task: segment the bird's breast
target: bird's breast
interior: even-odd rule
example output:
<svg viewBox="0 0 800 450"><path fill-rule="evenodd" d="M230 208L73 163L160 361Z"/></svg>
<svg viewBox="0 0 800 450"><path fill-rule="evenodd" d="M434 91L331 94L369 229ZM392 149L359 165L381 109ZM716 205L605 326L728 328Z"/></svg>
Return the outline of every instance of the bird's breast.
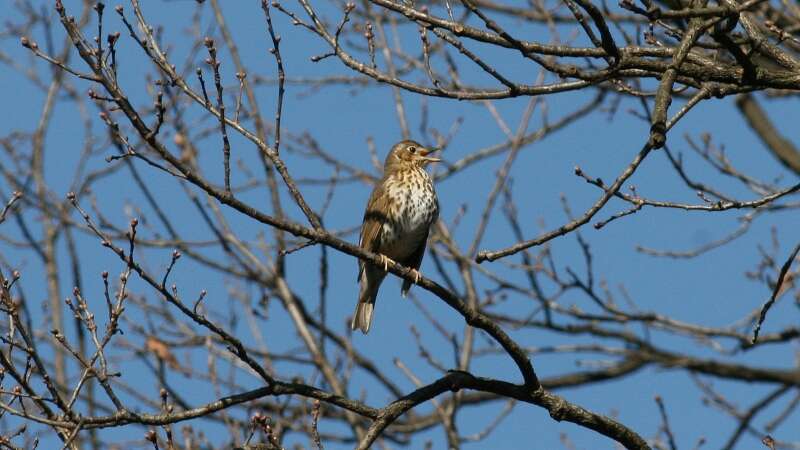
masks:
<svg viewBox="0 0 800 450"><path fill-rule="evenodd" d="M438 218L438 203L433 184L424 169L393 177L387 181L385 188L389 206L388 219L383 226L381 252L392 258L402 259L408 257L417 247L422 239L426 238L429 227Z"/></svg>

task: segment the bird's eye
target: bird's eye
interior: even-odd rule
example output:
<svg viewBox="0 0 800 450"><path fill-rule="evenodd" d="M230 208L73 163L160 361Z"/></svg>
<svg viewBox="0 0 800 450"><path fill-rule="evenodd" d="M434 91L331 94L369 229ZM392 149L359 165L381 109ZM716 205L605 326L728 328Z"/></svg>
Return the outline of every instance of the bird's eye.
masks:
<svg viewBox="0 0 800 450"><path fill-rule="evenodd" d="M410 146L409 148L408 146L408 151L413 154L416 153L417 149L415 146Z"/></svg>

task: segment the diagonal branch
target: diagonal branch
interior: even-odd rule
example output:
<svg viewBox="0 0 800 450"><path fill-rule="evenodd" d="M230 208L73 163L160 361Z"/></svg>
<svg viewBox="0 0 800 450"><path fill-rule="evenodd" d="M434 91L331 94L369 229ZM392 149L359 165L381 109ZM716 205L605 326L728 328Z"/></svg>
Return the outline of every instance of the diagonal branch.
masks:
<svg viewBox="0 0 800 450"><path fill-rule="evenodd" d="M744 117L749 125L769 150L783 165L800 176L800 150L789 140L784 137L780 133L775 127L769 117L759 104L752 94L742 94L736 98L736 105L740 112Z"/></svg>
<svg viewBox="0 0 800 450"><path fill-rule="evenodd" d="M511 255L515 254L525 249L545 243L557 237L565 235L589 222L596 213L600 211L603 207L617 192L626 180L630 178L642 162L653 148L648 142L642 148L632 162L628 165L604 194L580 217L554 230L534 239L518 243L505 249L496 251L480 251L475 259L479 263L486 261L493 261ZM581 170L576 167L576 171Z"/></svg>

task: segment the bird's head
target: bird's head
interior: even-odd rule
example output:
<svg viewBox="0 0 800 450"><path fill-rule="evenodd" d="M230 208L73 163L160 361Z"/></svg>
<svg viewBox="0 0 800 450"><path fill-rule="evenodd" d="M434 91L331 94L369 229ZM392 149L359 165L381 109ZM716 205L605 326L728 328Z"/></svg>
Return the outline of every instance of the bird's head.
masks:
<svg viewBox="0 0 800 450"><path fill-rule="evenodd" d="M429 157L428 155L438 150L431 150L416 142L411 140L404 140L394 145L389 153L385 162L385 169L413 166L418 167L423 167L429 163L441 161L439 158Z"/></svg>

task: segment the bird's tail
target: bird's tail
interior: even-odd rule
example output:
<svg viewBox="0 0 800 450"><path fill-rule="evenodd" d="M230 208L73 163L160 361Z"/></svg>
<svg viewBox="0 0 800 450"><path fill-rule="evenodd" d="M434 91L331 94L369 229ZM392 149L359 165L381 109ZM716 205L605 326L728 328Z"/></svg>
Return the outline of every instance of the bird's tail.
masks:
<svg viewBox="0 0 800 450"><path fill-rule="evenodd" d="M369 331L373 317L374 306L377 298L378 290L384 274L376 273L371 273L370 268L366 268L362 273L361 277L359 297L351 322L351 330L359 329L366 335Z"/></svg>
<svg viewBox="0 0 800 450"><path fill-rule="evenodd" d="M410 289L412 285L411 281L405 280L404 279L401 289L401 296L402 298L406 298Z"/></svg>
<svg viewBox="0 0 800 450"><path fill-rule="evenodd" d="M363 302L359 301L354 312L351 324L351 330L361 329L362 333L367 334L371 325L374 308L374 301L370 302Z"/></svg>

